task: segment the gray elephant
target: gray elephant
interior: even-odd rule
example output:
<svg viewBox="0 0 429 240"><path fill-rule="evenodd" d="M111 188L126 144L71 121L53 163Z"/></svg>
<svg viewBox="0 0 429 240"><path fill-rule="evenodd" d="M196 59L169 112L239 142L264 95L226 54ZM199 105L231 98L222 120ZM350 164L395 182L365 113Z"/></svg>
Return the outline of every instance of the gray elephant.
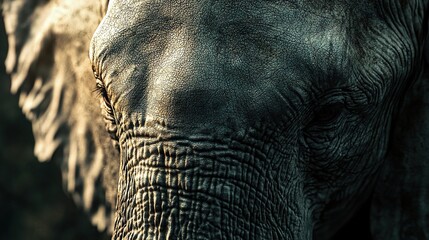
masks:
<svg viewBox="0 0 429 240"><path fill-rule="evenodd" d="M2 6L8 36L9 50L6 65L12 79L12 92L19 94L22 110L32 122L36 141L35 154L42 161L54 159L61 164L66 187L90 214L92 221L101 229L110 229L114 239L329 239L352 217L365 201L371 201L371 230L374 239L429 239L429 233L429 128L428 65L429 49L427 45L429 0L324 1L266 1L258 0L236 1L166 1L6 0Z"/></svg>

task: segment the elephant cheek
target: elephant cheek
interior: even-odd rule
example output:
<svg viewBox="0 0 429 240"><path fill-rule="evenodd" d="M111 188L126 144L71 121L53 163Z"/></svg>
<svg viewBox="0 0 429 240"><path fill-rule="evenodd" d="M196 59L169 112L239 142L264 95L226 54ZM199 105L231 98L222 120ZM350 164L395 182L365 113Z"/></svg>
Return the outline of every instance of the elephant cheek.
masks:
<svg viewBox="0 0 429 240"><path fill-rule="evenodd" d="M189 148L173 147L160 144L152 145L133 139L129 139L122 148L121 174L119 182L119 191L114 235L113 239L311 239L312 227L308 221L310 213L306 211L302 201L289 189L290 195L286 201L283 195L275 196L277 191L268 180L265 173L255 167L256 163L250 164L236 156L218 153L214 154L196 154Z"/></svg>

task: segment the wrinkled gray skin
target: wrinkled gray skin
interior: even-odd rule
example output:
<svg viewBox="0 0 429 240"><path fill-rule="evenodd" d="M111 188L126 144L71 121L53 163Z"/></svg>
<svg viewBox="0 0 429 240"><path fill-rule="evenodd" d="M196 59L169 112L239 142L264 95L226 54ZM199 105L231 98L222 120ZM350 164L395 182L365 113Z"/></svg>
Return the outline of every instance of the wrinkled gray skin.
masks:
<svg viewBox="0 0 429 240"><path fill-rule="evenodd" d="M429 182L426 143L429 135L426 129L428 100L424 93L426 89L424 46L427 33L428 1L384 0L364 1L314 0L268 1L258 0L236 1L187 1L169 0L155 1L111 0L106 14L95 32L90 45L90 55L107 130L120 152L118 187L113 239L330 239L372 193L372 231L375 239L427 239L429 235L427 186Z"/></svg>
<svg viewBox="0 0 429 240"><path fill-rule="evenodd" d="M423 19L417 17L415 26L396 25L397 21L424 11L422 3L413 3L421 8L391 14L401 3L381 5L372 1L166 1L130 1L111 1L107 13L92 40L90 56L105 102L109 129L118 141L121 151L121 157L114 239L312 239L326 239L332 235L368 195L386 151L393 114L415 68L414 62L420 57Z"/></svg>

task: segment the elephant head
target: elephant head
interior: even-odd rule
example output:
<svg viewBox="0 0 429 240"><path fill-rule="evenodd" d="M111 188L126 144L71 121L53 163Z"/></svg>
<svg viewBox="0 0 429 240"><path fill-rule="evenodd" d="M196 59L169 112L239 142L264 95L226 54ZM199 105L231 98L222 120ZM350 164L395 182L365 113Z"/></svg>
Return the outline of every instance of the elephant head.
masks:
<svg viewBox="0 0 429 240"><path fill-rule="evenodd" d="M429 113L427 59L428 1L370 0L360 1L265 1L259 0L237 1L133 1L42 1L4 1L3 8L9 43L9 54L6 64L12 80L12 91L20 94L20 105L32 123L36 140L35 153L42 161L54 158L62 164L66 187L88 212L100 229L110 228L115 239L330 239L367 199L371 199L371 229L375 239L429 238L429 195L428 131Z"/></svg>

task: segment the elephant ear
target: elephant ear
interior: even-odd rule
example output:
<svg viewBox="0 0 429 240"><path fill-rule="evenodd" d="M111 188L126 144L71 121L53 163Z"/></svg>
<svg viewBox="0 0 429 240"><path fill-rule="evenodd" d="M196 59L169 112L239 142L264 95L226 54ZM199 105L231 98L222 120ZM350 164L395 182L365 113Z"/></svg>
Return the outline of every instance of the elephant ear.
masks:
<svg viewBox="0 0 429 240"><path fill-rule="evenodd" d="M107 7L107 0L2 0L3 16L5 24L9 49L6 61L6 67L11 79L11 91L19 95L19 104L26 117L31 121L35 140L34 153L40 161L54 160L60 164L65 188L69 191L77 204L82 206L89 214L93 223L101 230L112 230L112 210L115 204L119 153L112 143L105 129L98 98L93 92L95 84L88 56L89 43L93 33L101 20Z"/></svg>
<svg viewBox="0 0 429 240"><path fill-rule="evenodd" d="M391 240L406 239L429 239L429 41L426 42L423 52L422 73L407 91L395 122L391 137L391 144L387 158L373 196L371 212L371 228L374 239L387 239Z"/></svg>

